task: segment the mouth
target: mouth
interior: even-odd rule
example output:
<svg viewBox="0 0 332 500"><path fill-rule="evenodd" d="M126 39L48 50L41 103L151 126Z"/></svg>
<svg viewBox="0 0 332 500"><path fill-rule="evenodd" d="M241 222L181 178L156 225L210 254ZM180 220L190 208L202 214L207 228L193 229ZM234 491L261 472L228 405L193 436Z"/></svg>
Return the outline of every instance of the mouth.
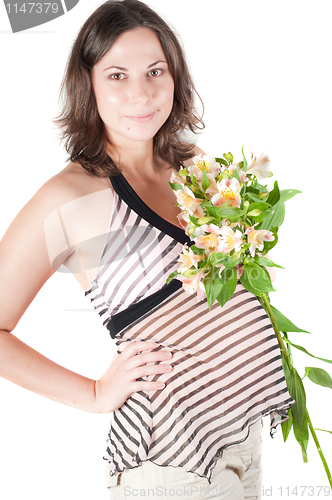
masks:
<svg viewBox="0 0 332 500"><path fill-rule="evenodd" d="M150 114L145 114L130 116L126 116L126 118L132 121L139 122L147 122L151 120L155 116L156 112L154 112Z"/></svg>

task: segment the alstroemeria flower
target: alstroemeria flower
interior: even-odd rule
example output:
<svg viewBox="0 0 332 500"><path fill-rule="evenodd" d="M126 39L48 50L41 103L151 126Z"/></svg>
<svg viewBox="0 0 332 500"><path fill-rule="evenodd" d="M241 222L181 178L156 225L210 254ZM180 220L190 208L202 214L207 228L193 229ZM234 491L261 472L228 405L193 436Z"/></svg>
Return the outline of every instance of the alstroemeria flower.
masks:
<svg viewBox="0 0 332 500"><path fill-rule="evenodd" d="M242 242L242 234L239 230L233 231L229 226L225 225L220 230L219 234L221 234L222 238L222 246L223 244L222 251L224 253L228 253L234 249L237 253L240 250Z"/></svg>
<svg viewBox="0 0 332 500"><path fill-rule="evenodd" d="M191 295L195 292L197 292L197 296L198 300L202 300L205 296L205 288L203 282L201 281L204 276L204 270L201 270L195 274L190 278L188 278L180 274L175 277L183 283L183 287L187 293Z"/></svg>
<svg viewBox="0 0 332 500"><path fill-rule="evenodd" d="M190 227L190 221L189 217L187 213L181 211L177 216L177 218L181 226L185 231L188 236L188 230Z"/></svg>
<svg viewBox="0 0 332 500"><path fill-rule="evenodd" d="M250 245L251 245L250 249L250 253L252 257L254 257L256 248L259 250L263 250L264 246L264 241L272 241L274 240L274 236L272 232L267 230L256 230L255 231L254 226L248 228L245 233L247 236L247 240Z"/></svg>
<svg viewBox="0 0 332 500"><path fill-rule="evenodd" d="M227 168L231 176L232 177L235 170L237 170L239 176L241 181L243 184L249 180L244 171L240 169L239 165L233 163Z"/></svg>
<svg viewBox="0 0 332 500"><path fill-rule="evenodd" d="M230 179L223 179L217 183L218 193L213 196L211 200L212 204L220 207L227 202L229 203L229 206L240 207L241 203L241 199L240 194L241 186L236 178L232 178Z"/></svg>
<svg viewBox="0 0 332 500"><path fill-rule="evenodd" d="M183 186L183 190L178 190L174 191L178 203L181 209L190 214L190 215L194 215L198 217L204 217L204 212L200 205L203 201L202 199L196 198L191 189L186 186Z"/></svg>
<svg viewBox="0 0 332 500"><path fill-rule="evenodd" d="M182 273L188 270L193 266L197 269L198 265L198 263L205 257L202 255L196 255L189 246L189 249L186 243L183 247L182 253L179 258L178 261L180 265L178 269L179 272Z"/></svg>
<svg viewBox="0 0 332 500"><path fill-rule="evenodd" d="M252 161L251 165L247 168L247 173L255 175L259 180L264 179L270 176L269 165L270 161L267 154L262 153L258 158L251 153L251 157Z"/></svg>
<svg viewBox="0 0 332 500"><path fill-rule="evenodd" d="M185 178L180 176L178 173L179 172L172 171L170 178L170 182L176 184L184 184L185 182Z"/></svg>
<svg viewBox="0 0 332 500"><path fill-rule="evenodd" d="M204 166L207 174L209 174L215 178L218 174L220 170L220 165L215 160L214 156L204 155L200 154L192 158L194 165L189 167L188 171L193 173L193 174L197 179L198 181L202 180L203 176L203 170Z"/></svg>
<svg viewBox="0 0 332 500"><path fill-rule="evenodd" d="M201 232L207 233L209 234L203 234L198 236L195 240L195 246L198 248L204 248L207 256L213 252L222 252L223 245L223 241L221 237L220 237L222 229L217 226L213 224L208 225L202 225L200 228Z"/></svg>

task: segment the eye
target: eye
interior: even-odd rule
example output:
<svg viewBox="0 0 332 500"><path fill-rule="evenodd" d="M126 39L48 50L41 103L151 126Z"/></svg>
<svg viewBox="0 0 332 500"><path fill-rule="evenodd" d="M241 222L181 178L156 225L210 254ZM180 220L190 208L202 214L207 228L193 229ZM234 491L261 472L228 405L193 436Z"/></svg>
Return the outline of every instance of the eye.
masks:
<svg viewBox="0 0 332 500"><path fill-rule="evenodd" d="M161 69L153 69L149 71L148 75L154 77L160 76L163 72L163 70Z"/></svg>
<svg viewBox="0 0 332 500"><path fill-rule="evenodd" d="M108 78L112 80L119 81L125 78L125 75L122 73L114 73L110 75L109 76Z"/></svg>

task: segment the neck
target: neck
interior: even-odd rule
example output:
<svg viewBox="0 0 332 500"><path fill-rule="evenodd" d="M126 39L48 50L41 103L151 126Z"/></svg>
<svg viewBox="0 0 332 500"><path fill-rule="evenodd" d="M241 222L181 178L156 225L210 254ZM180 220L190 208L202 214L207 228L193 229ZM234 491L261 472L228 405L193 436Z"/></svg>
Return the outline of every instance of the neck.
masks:
<svg viewBox="0 0 332 500"><path fill-rule="evenodd" d="M154 177L161 170L164 165L163 163L155 158L153 152L153 142L152 140L148 142L141 142L139 141L124 145L120 144L109 146L109 153L114 162L124 175L135 176Z"/></svg>

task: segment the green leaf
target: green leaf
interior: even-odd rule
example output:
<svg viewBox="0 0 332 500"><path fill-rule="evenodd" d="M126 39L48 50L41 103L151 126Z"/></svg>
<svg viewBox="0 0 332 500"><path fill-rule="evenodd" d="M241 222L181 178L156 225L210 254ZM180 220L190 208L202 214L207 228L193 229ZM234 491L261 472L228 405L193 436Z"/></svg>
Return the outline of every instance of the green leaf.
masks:
<svg viewBox="0 0 332 500"><path fill-rule="evenodd" d="M225 166L228 166L228 163L222 158L215 158L216 162L217 162Z"/></svg>
<svg viewBox="0 0 332 500"><path fill-rule="evenodd" d="M244 150L244 146L242 146L242 150L243 162L242 170L246 172L247 170L248 164L245 156L244 153L243 148Z"/></svg>
<svg viewBox="0 0 332 500"><path fill-rule="evenodd" d="M271 205L275 205L280 199L280 192L279 188L278 183L279 182L275 181L273 190L271 190L267 199L267 202L271 204Z"/></svg>
<svg viewBox="0 0 332 500"><path fill-rule="evenodd" d="M203 173L202 184L202 188L204 192L204 194L210 185L210 182L207 176L206 169L205 171L205 166L203 166Z"/></svg>
<svg viewBox="0 0 332 500"><path fill-rule="evenodd" d="M260 257L256 255L255 256L255 260L259 265L267 267L277 267L283 269L285 269L281 266L276 264L272 261L271 260L266 258L267 257Z"/></svg>
<svg viewBox="0 0 332 500"><path fill-rule="evenodd" d="M247 190L247 196L249 199L254 201L255 202L261 202L261 199L258 194L248 191L248 188Z"/></svg>
<svg viewBox="0 0 332 500"><path fill-rule="evenodd" d="M251 293L257 296L261 296L262 292L261 290L257 289L251 285L248 279L248 275L246 269L244 269L242 274L240 277L240 281L243 286Z"/></svg>
<svg viewBox="0 0 332 500"><path fill-rule="evenodd" d="M179 274L178 271L175 271L169 275L166 280L166 284L168 284Z"/></svg>
<svg viewBox="0 0 332 500"><path fill-rule="evenodd" d="M218 209L218 217L223 218L221 219L226 218L231 222L236 222L241 220L246 211L241 209L237 207L231 207L225 206L227 207L222 207Z"/></svg>
<svg viewBox="0 0 332 500"><path fill-rule="evenodd" d="M269 211L267 216L263 221L258 227L261 229L269 230L273 227L274 228L278 227L283 223L285 215L285 205L283 201L279 200Z"/></svg>
<svg viewBox="0 0 332 500"><path fill-rule="evenodd" d="M210 206L204 206L205 204L200 205L207 210L206 211L207 215L217 219L219 218L219 216L218 214L219 208L215 206L214 207Z"/></svg>
<svg viewBox="0 0 332 500"><path fill-rule="evenodd" d="M209 272L204 278L203 281L207 297L208 303L210 310L217 297L220 292L220 290L223 285L223 280L219 276L219 270L212 266Z"/></svg>
<svg viewBox="0 0 332 500"><path fill-rule="evenodd" d="M181 184L177 184L169 182L169 184L173 190L183 190L183 185Z"/></svg>
<svg viewBox="0 0 332 500"><path fill-rule="evenodd" d="M222 308L226 302L232 297L236 288L237 282L237 273L235 268L225 268L221 274L221 279L223 283L220 291L217 297L217 300Z"/></svg>
<svg viewBox="0 0 332 500"><path fill-rule="evenodd" d="M293 425L293 418L291 409L289 409L288 412L289 419L286 421L282 422L281 427L282 427L283 439L285 443L289 435L291 429Z"/></svg>
<svg viewBox="0 0 332 500"><path fill-rule="evenodd" d="M310 354L306 349L301 346L295 344L291 342L288 338L284 337L283 336L283 340L287 343L288 343L295 348L296 348L301 351L314 358L332 364L332 361L328 359L323 358Z"/></svg>
<svg viewBox="0 0 332 500"><path fill-rule="evenodd" d="M220 252L214 252L209 255L208 260L208 264L215 266L217 266L221 264L225 266L226 268L230 268L236 266L239 262L238 260L227 254Z"/></svg>
<svg viewBox="0 0 332 500"><path fill-rule="evenodd" d="M294 435L297 441L300 445L301 446L304 460L304 462L307 462L307 455L306 453L308 445L309 437L309 432L307 419L304 415L303 421L301 426L299 424L295 418L294 417L293 426Z"/></svg>
<svg viewBox="0 0 332 500"><path fill-rule="evenodd" d="M244 272L246 273L250 286L255 289L260 291L260 293L264 293L274 291L269 275L264 270L261 266L253 262L249 262L244 264Z"/></svg>
<svg viewBox="0 0 332 500"><path fill-rule="evenodd" d="M257 202L251 203L248 208L249 211L256 210L254 209L258 209L262 212L264 212L271 208L271 205L265 202L259 201Z"/></svg>
<svg viewBox="0 0 332 500"><path fill-rule="evenodd" d="M195 217L191 215L189 215L189 218L193 225L194 224L195 226L199 226L198 222L198 218Z"/></svg>
<svg viewBox="0 0 332 500"><path fill-rule="evenodd" d="M271 305L271 308L278 327L280 331L285 332L299 332L310 333L310 332L295 326L288 318L284 316L281 312Z"/></svg>
<svg viewBox="0 0 332 500"><path fill-rule="evenodd" d="M190 247L194 254L197 255L204 255L205 253L205 249L203 248L199 248L194 245L191 245Z"/></svg>
<svg viewBox="0 0 332 500"><path fill-rule="evenodd" d="M316 384L321 386L331 388L332 390L332 380L330 375L324 370L320 368L312 367L306 367L306 374L311 381Z"/></svg>
<svg viewBox="0 0 332 500"><path fill-rule="evenodd" d="M286 189L280 191L280 199L284 202L288 201L290 199L296 195L301 193L301 191L294 189Z"/></svg>
<svg viewBox="0 0 332 500"><path fill-rule="evenodd" d="M255 221L260 222L264 220L267 216L267 212L271 207L271 205L260 200L259 196L258 198L260 201L254 201L256 202L250 204L248 208L248 216L253 216L255 219ZM260 212L256 215L253 214L256 210Z"/></svg>
<svg viewBox="0 0 332 500"><path fill-rule="evenodd" d="M237 169L234 169L232 176L232 177L237 179L240 184L242 184L242 182L239 176Z"/></svg>
<svg viewBox="0 0 332 500"><path fill-rule="evenodd" d="M296 420L299 429L301 430L305 414L306 404L306 396L303 384L301 379L298 373L294 367L290 368L288 364L283 355L282 356L282 363L285 377L290 395L295 401L291 408L294 418L293 423L293 427Z"/></svg>
<svg viewBox="0 0 332 500"><path fill-rule="evenodd" d="M278 242L278 238L277 229L273 228L270 229L274 236L274 240L270 241L265 241L264 244L264 248L262 254L264 255L268 253Z"/></svg>

